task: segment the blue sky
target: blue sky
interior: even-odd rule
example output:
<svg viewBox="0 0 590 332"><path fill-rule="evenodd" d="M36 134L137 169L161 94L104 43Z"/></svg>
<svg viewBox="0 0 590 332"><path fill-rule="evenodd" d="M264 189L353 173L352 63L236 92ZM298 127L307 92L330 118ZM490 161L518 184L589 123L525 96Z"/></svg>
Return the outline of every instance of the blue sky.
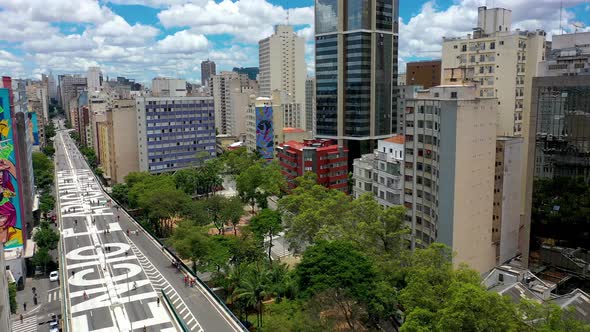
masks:
<svg viewBox="0 0 590 332"><path fill-rule="evenodd" d="M55 73L83 73L88 66L100 66L107 76L126 76L146 82L155 76L173 76L182 77L198 83L200 75L200 62L208 58L215 61L221 70L230 70L235 66L258 66L258 40L271 34L273 25L286 22L289 11L289 23L294 24L299 35L306 39L306 55L308 73L313 74L313 0L76 0L76 5L72 5L72 0L0 0L0 74L18 77L36 77L51 70ZM544 29L551 35L559 32L560 0L400 0L400 68L405 68L405 62L418 59L435 58L440 57L440 44L443 36L460 36L469 32L476 22L478 5L506 7L513 10L513 27L524 29ZM590 26L590 0L564 0L563 25L567 33L571 32L574 24Z"/></svg>

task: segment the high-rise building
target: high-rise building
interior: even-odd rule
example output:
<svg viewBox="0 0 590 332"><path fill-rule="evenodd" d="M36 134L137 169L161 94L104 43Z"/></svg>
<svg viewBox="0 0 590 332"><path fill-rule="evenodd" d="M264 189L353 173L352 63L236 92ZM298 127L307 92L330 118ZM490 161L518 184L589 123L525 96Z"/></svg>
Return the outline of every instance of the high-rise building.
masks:
<svg viewBox="0 0 590 332"><path fill-rule="evenodd" d="M380 204L387 207L403 204L404 186L404 179L402 174L402 170L404 158L404 142L405 140L403 135L397 135L390 138L378 141L378 148L371 154L364 155L360 158L355 159L353 163L354 168L353 173L354 181L353 194L356 199L365 193L371 193Z"/></svg>
<svg viewBox="0 0 590 332"><path fill-rule="evenodd" d="M435 241L447 244L456 252L454 263L466 263L481 273L491 270L496 264L495 250L492 243L492 227L496 146L496 113L497 100L493 98L480 98L477 86L458 83L459 85L445 85L418 92L417 99L406 101L405 128L404 174L404 204L407 209L407 221L411 229L411 248L427 246Z"/></svg>
<svg viewBox="0 0 590 332"><path fill-rule="evenodd" d="M45 123L44 107L46 107L46 89L43 88L40 82L33 84L31 84L26 87L28 103L28 110L27 115L30 128L31 139L33 143L32 144L38 148L45 146Z"/></svg>
<svg viewBox="0 0 590 332"><path fill-rule="evenodd" d="M424 88L422 86L412 85L398 85L395 89L397 100L397 110L394 114L393 123L393 128L397 134L403 134L404 126L405 109L406 101L410 99L416 99L418 91L422 90Z"/></svg>
<svg viewBox="0 0 590 332"><path fill-rule="evenodd" d="M57 103L59 99L58 92L57 83L52 73L50 72L47 79L48 83L48 90L50 101L53 102Z"/></svg>
<svg viewBox="0 0 590 332"><path fill-rule="evenodd" d="M103 78L102 73L100 67L89 67L87 71L87 81L88 91L92 92L97 91L101 91L103 82Z"/></svg>
<svg viewBox="0 0 590 332"><path fill-rule="evenodd" d="M157 77L152 80L152 96L157 97L187 97L186 81L182 79L175 79L169 78Z"/></svg>
<svg viewBox="0 0 590 332"><path fill-rule="evenodd" d="M209 60L203 61L201 63L201 85L203 86L207 86L209 85L209 81L212 76L216 75L216 67L215 62L208 59Z"/></svg>
<svg viewBox="0 0 590 332"><path fill-rule="evenodd" d="M272 93L272 98L265 97L251 98L247 112L246 119L246 147L251 151L257 151L263 158L268 159L274 158L278 145L290 140L300 141L312 138L312 133L301 128L302 121L301 117L301 105L293 102L292 98L287 93L276 90Z"/></svg>
<svg viewBox="0 0 590 332"><path fill-rule="evenodd" d="M317 183L331 189L339 190L344 192L348 192L348 150L337 142L332 140L306 140L302 142L290 141L279 145L277 149L277 156L282 173L286 178L289 189L296 188L295 179L302 176L309 171L317 175Z"/></svg>
<svg viewBox="0 0 590 332"><path fill-rule="evenodd" d="M240 74L246 74L250 80L257 80L257 79L259 72L259 68L257 67L235 67L231 70Z"/></svg>
<svg viewBox="0 0 590 332"><path fill-rule="evenodd" d="M295 103L305 106L305 84L307 69L305 61L305 41L294 32L293 26L283 25L276 25L273 35L259 41L259 60L260 70L258 79L260 87L260 97L270 97L274 90L283 91L292 97Z"/></svg>
<svg viewBox="0 0 590 332"><path fill-rule="evenodd" d="M525 136L528 132L523 114L528 114L528 106L524 99L530 98L530 91L533 77L538 76L538 64L544 59L545 51L545 32L539 30L532 32L516 30L511 30L511 11L503 8L493 8L489 9L484 6L478 8L478 25L467 38L445 38L443 42L442 61L442 69L455 68L466 68L473 69L475 74L474 79L480 83L480 97L493 97L498 99L497 116L497 135L502 136Z"/></svg>
<svg viewBox="0 0 590 332"><path fill-rule="evenodd" d="M67 117L68 121L72 122L72 119L70 117L70 112L71 108L70 103L73 99L77 98L77 95L81 92L87 90L87 82L86 78L78 75L59 75L59 103L65 112Z"/></svg>
<svg viewBox="0 0 590 332"><path fill-rule="evenodd" d="M441 84L441 60L429 60L425 61L408 62L406 66L406 85L414 85L421 86L427 89L431 87L437 86Z"/></svg>
<svg viewBox="0 0 590 332"><path fill-rule="evenodd" d="M214 75L209 79L210 91L214 97L216 127L220 135L228 135L237 136L246 132L245 120L250 96L258 94L258 86L256 82L251 80L244 74L238 74L237 72L223 71L218 75Z"/></svg>
<svg viewBox="0 0 590 332"><path fill-rule="evenodd" d="M112 184L120 183L124 181L124 177L131 172L139 171L138 134L138 130L129 130L137 127L137 118L136 114L135 101L131 99L118 99L113 101L113 107L106 110L106 121L97 123L100 167L103 171L103 177Z"/></svg>
<svg viewBox="0 0 590 332"><path fill-rule="evenodd" d="M350 152L351 159L360 157L361 154L370 153L376 146L376 140L390 137L394 131L392 111L396 110L393 92L397 80L398 28L399 6L397 0L361 1L331 0L317 0L315 7L315 37L316 51L315 55L316 81L316 137L343 140Z"/></svg>
<svg viewBox="0 0 590 332"><path fill-rule="evenodd" d="M136 102L137 130L139 158L139 171L148 171L152 173L159 173L176 170L192 166L197 166L216 155L215 111L213 97L137 97Z"/></svg>
<svg viewBox="0 0 590 332"><path fill-rule="evenodd" d="M316 129L316 86L315 77L307 77L305 84L305 130L310 132L315 135Z"/></svg>
<svg viewBox="0 0 590 332"><path fill-rule="evenodd" d="M478 24L467 38L445 38L443 42L442 61L442 70L459 67L473 70L475 75L474 80L480 84L480 97L490 97L497 98L496 114L497 136L519 136L524 138L523 146L521 186L521 217L523 226L527 221L527 209L525 202L527 172L529 168L526 153L533 142L529 140L531 125L528 115L531 111L532 82L533 78L539 75L539 64L546 57L546 34L543 30L530 31L512 30L512 11L502 8L488 8L484 6L478 8ZM525 257L524 266L528 264Z"/></svg>
<svg viewBox="0 0 590 332"><path fill-rule="evenodd" d="M531 129L527 138L531 142L528 146L528 169L526 183L525 210L527 214L525 218L528 233L522 238L524 247L529 248L531 212L535 178L582 177L586 182L590 181L590 45L590 32L553 36L552 48L545 62L540 64L540 77L533 78L530 109L530 119Z"/></svg>

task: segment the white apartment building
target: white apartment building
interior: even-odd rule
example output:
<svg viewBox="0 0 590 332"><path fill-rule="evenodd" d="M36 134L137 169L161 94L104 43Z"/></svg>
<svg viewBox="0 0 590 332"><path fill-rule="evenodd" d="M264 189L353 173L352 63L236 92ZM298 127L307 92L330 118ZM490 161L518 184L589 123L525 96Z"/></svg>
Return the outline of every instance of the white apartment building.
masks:
<svg viewBox="0 0 590 332"><path fill-rule="evenodd" d="M165 78L161 77L157 77L152 80L152 97L187 97L186 80L180 79Z"/></svg>
<svg viewBox="0 0 590 332"><path fill-rule="evenodd" d="M312 133L306 130L301 127L303 120L300 116L303 114L301 105L293 102L292 98L282 91L276 90L272 92L270 99L267 97L251 98L246 116L246 147L251 151L261 150L258 148L262 144L264 133L259 128L261 123L265 126L270 126L271 130L266 133L273 131L273 144L274 150L280 144L290 140L303 141L303 139L312 139ZM268 114L260 110L266 106L271 108Z"/></svg>
<svg viewBox="0 0 590 332"><path fill-rule="evenodd" d="M406 100L415 99L418 92L424 88L419 85L403 85L398 85L396 88L395 86L397 98L397 111L392 116L393 120L393 128L397 134L403 134Z"/></svg>
<svg viewBox="0 0 590 332"><path fill-rule="evenodd" d="M260 96L265 97L271 97L272 92L275 90L283 91L292 96L295 102L301 105L305 105L305 85L307 69L305 61L305 41L294 32L293 26L283 25L277 25L273 35L259 41L259 63L260 71L258 76L260 87Z"/></svg>
<svg viewBox="0 0 590 332"><path fill-rule="evenodd" d="M524 122L529 111L526 99L530 97L533 77L538 76L538 63L544 60L545 52L545 32L540 30L534 32L515 30L511 31L512 17L511 10L500 8L488 8L484 6L478 8L478 26L465 38L444 38L442 56L442 71L451 68L473 68L475 75L474 80L480 83L480 97L490 97L498 99L497 116L497 134L501 136L526 136L528 132L528 123Z"/></svg>
<svg viewBox="0 0 590 332"><path fill-rule="evenodd" d="M407 209L407 221L411 228L411 248L427 246L435 241L447 244L456 252L454 263L466 263L481 273L491 270L496 264L495 249L492 242L492 227L496 146L496 116L497 98L480 98L478 87L472 84L459 83L455 85L443 85L418 92L417 99L406 101L404 168L404 204Z"/></svg>
<svg viewBox="0 0 590 332"><path fill-rule="evenodd" d="M101 91L103 79L101 69L98 67L89 67L87 70L87 79L88 91L91 92L97 91Z"/></svg>
<svg viewBox="0 0 590 332"><path fill-rule="evenodd" d="M224 71L217 75L211 76L209 79L210 90L213 96L215 105L215 115L216 127L220 135L226 135L237 136L246 133L246 115L251 95L257 96L259 92L258 89L258 84L254 81L248 79L247 75L242 75L236 72L230 71Z"/></svg>
<svg viewBox="0 0 590 332"><path fill-rule="evenodd" d="M363 194L368 192L372 193L378 202L383 206L388 207L402 204L404 195L402 170L404 157L404 136L397 135L390 138L378 141L378 147L373 154L367 154L354 160L353 165L354 168L353 173L354 181L353 194L354 198L358 198Z"/></svg>

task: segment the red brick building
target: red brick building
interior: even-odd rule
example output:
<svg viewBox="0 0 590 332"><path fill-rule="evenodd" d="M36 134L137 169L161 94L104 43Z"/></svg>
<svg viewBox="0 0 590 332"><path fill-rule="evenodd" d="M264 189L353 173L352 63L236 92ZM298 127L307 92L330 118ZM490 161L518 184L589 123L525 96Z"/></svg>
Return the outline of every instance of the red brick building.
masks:
<svg viewBox="0 0 590 332"><path fill-rule="evenodd" d="M344 192L348 192L348 149L339 145L334 141L325 139L326 140L304 140L304 142L289 141L280 145L277 149L277 155L283 174L286 178L290 189L295 187L294 179L303 175L307 172L312 172L316 174L318 183L328 188L340 190Z"/></svg>

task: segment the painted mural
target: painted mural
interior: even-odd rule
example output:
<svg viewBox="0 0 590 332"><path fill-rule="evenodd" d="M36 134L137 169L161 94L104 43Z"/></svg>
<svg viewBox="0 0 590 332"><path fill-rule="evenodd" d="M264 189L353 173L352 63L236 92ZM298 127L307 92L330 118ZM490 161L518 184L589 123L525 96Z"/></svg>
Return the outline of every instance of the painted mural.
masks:
<svg viewBox="0 0 590 332"><path fill-rule="evenodd" d="M262 158L267 159L272 159L274 156L274 139L273 116L273 110L271 106L265 106L261 107L256 107L256 144L257 150Z"/></svg>
<svg viewBox="0 0 590 332"><path fill-rule="evenodd" d="M27 134L30 142L34 145L39 145L39 131L37 113L31 110L29 105L29 109L27 115L28 120L27 123L28 129Z"/></svg>
<svg viewBox="0 0 590 332"><path fill-rule="evenodd" d="M7 89L0 89L0 185L2 193L0 197L0 242L5 242L5 249L11 249L23 246L22 222L16 167L16 153L14 144L12 120L11 119L9 99L9 93Z"/></svg>

